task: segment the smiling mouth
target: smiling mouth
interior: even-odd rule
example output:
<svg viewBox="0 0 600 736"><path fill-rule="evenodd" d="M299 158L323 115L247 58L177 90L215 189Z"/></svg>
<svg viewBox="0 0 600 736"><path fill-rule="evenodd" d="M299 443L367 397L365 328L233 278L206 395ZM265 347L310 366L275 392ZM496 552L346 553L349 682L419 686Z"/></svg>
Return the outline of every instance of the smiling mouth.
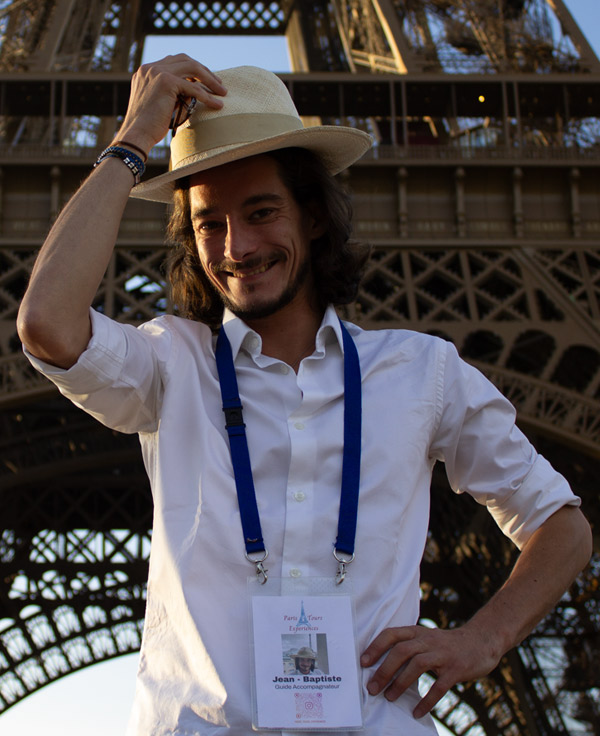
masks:
<svg viewBox="0 0 600 736"><path fill-rule="evenodd" d="M243 268L237 267L233 269L229 268L229 264L219 264L214 270L215 274L222 273L229 277L240 279L244 279L261 274L269 270L281 259L276 257L275 259L257 264L249 264Z"/></svg>
<svg viewBox="0 0 600 736"><path fill-rule="evenodd" d="M226 272L233 277L242 279L260 274L265 272L271 268L277 261L272 261L250 270L245 270L241 271L237 270L232 272Z"/></svg>

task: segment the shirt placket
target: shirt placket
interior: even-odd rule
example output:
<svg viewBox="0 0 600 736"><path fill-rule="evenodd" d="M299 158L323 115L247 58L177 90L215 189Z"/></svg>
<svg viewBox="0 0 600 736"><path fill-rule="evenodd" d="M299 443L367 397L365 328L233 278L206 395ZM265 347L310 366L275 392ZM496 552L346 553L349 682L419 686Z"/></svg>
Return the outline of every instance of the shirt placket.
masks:
<svg viewBox="0 0 600 736"><path fill-rule="evenodd" d="M315 460L317 456L318 434L315 424L318 420L315 416L314 404L309 411L306 406L311 406L311 395L314 385L310 369L304 364L297 375L298 384L302 390L303 398L299 407L289 414L287 421L290 441L290 462L286 495L286 522L283 549L282 575L297 578L313 574L309 558L310 538L314 517L314 510L316 475Z"/></svg>

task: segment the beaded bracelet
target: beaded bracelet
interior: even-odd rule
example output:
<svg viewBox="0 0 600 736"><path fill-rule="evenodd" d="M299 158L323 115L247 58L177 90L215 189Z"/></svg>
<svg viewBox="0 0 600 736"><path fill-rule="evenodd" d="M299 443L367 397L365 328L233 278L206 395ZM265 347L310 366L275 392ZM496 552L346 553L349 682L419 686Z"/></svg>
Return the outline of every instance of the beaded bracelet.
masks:
<svg viewBox="0 0 600 736"><path fill-rule="evenodd" d="M142 157L145 164L148 159L148 154L142 149L136 145L127 141L123 140L117 140L112 143L113 146L122 147L126 148L128 150L133 150L134 152L138 152Z"/></svg>
<svg viewBox="0 0 600 736"><path fill-rule="evenodd" d="M94 168L98 166L101 162L107 158L112 157L120 159L129 168L133 175L135 185L139 184L141 177L145 170L145 165L142 159L127 149L116 146L108 146L100 155L94 164Z"/></svg>

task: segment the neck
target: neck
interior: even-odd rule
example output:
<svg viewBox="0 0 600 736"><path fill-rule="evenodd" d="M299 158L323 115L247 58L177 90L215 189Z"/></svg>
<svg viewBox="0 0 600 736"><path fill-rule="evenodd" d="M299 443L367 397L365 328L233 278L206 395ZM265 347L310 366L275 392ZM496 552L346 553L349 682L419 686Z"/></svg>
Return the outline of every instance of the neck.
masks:
<svg viewBox="0 0 600 736"><path fill-rule="evenodd" d="M301 360L314 352L316 335L321 323L323 315L322 311L309 308L305 303L301 308L291 305L268 317L247 321L247 324L262 337L262 353L289 364L297 373Z"/></svg>

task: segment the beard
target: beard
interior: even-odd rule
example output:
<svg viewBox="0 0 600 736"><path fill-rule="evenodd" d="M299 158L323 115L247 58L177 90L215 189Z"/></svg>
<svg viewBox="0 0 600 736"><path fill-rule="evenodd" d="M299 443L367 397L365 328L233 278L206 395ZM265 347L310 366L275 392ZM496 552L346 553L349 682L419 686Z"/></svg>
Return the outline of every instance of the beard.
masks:
<svg viewBox="0 0 600 736"><path fill-rule="evenodd" d="M255 306L241 307L222 293L218 292L219 297L225 307L239 318L246 322L252 320L260 319L268 317L276 313L291 303L308 280L310 272L310 259L307 255L299 266L298 270L294 278L279 296Z"/></svg>

